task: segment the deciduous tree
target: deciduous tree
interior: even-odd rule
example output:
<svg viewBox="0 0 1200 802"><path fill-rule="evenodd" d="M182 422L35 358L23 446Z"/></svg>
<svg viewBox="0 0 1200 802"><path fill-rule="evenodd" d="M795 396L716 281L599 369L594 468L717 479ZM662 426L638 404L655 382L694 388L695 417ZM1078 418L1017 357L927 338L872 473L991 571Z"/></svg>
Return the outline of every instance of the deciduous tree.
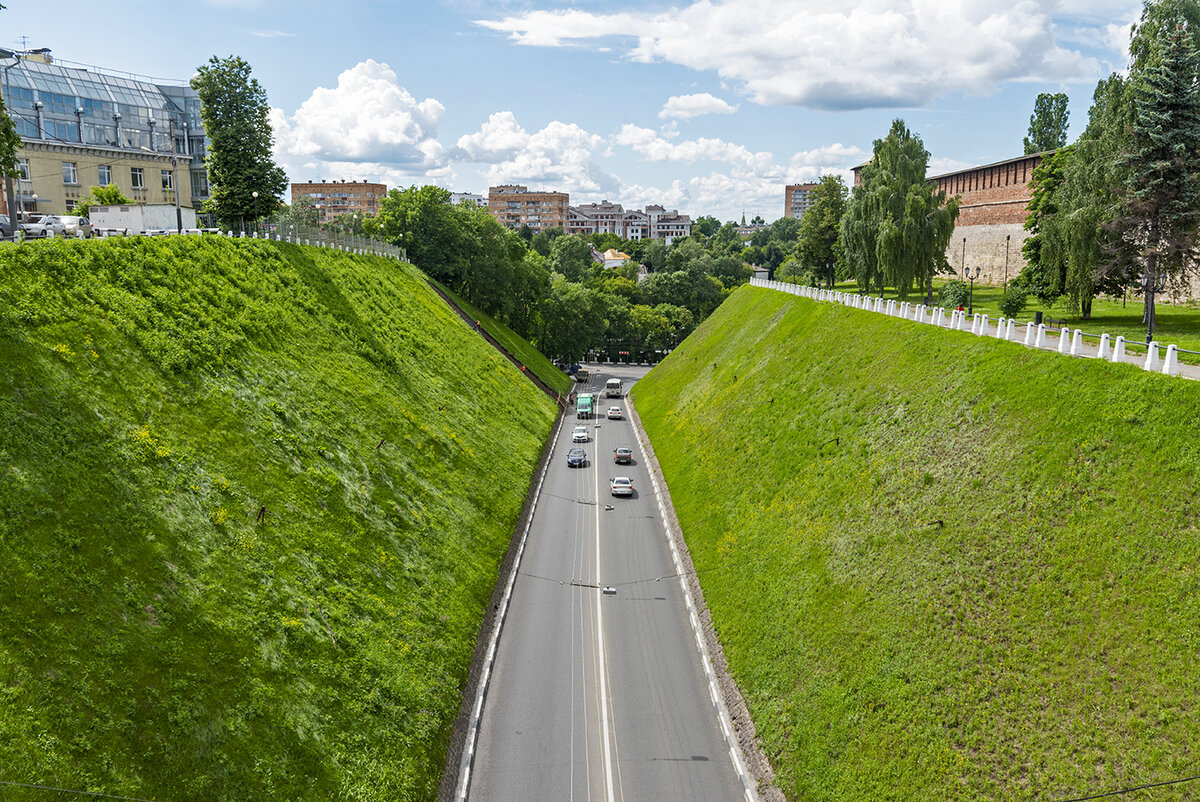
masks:
<svg viewBox="0 0 1200 802"><path fill-rule="evenodd" d="M1034 111L1030 119L1028 135L1024 140L1024 154L1039 153L1056 149L1066 145L1069 118L1068 97L1065 93L1040 93L1035 100Z"/></svg>
<svg viewBox="0 0 1200 802"><path fill-rule="evenodd" d="M825 278L828 288L833 286L833 266L836 260L835 247L840 232L842 219L847 209L848 191L840 175L824 175L811 192L812 204L799 221L799 230L794 251L796 257L802 268L815 278Z"/></svg>

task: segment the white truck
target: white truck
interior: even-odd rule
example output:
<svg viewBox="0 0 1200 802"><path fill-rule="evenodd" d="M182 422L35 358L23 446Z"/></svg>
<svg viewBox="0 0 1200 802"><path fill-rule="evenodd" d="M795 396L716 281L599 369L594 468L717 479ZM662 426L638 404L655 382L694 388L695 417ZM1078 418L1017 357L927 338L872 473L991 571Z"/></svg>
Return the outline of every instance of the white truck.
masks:
<svg viewBox="0 0 1200 802"><path fill-rule="evenodd" d="M611 378L607 380L605 388L605 397L623 397L623 386L622 381L618 378Z"/></svg>
<svg viewBox="0 0 1200 802"><path fill-rule="evenodd" d="M95 233L104 236L176 233L179 227L176 207L172 204L128 204L124 205L92 206L89 211L89 218ZM181 207L182 227L185 232L195 232L197 228L197 221L195 209Z"/></svg>

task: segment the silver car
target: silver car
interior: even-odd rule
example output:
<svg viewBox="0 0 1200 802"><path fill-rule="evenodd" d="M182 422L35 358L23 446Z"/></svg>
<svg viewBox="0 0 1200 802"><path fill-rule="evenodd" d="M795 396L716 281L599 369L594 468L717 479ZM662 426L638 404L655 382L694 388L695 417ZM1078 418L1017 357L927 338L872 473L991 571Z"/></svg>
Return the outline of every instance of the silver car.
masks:
<svg viewBox="0 0 1200 802"><path fill-rule="evenodd" d="M64 229L63 235L73 237L84 238L91 237L93 233L93 228L88 218L80 216L69 215L67 216L60 216Z"/></svg>
<svg viewBox="0 0 1200 802"><path fill-rule="evenodd" d="M60 215L48 214L35 221L22 224L22 228L28 237L63 236L66 228Z"/></svg>

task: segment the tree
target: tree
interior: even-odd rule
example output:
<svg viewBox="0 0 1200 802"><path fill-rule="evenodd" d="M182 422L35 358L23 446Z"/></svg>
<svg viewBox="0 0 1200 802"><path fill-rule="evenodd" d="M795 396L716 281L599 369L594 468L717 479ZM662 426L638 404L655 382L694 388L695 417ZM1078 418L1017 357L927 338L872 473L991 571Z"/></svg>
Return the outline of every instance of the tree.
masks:
<svg viewBox="0 0 1200 802"><path fill-rule="evenodd" d="M113 183L105 186L91 186L87 194L77 199L71 211L72 215L88 216L91 207L96 206L123 205L133 203L130 199L124 196L119 187Z"/></svg>
<svg viewBox="0 0 1200 802"><path fill-rule="evenodd" d="M470 263L472 242L467 227L464 206L455 207L449 203L450 194L448 190L434 186L413 187L402 189L391 189L380 203L376 224L379 237L405 248L411 261L433 277L457 289L465 276Z"/></svg>
<svg viewBox="0 0 1200 802"><path fill-rule="evenodd" d="M833 266L836 261L835 246L840 232L841 222L847 208L848 190L840 175L824 175L811 193L812 205L798 222L798 232L794 252L798 262L813 278L824 277L830 289L834 285Z"/></svg>
<svg viewBox="0 0 1200 802"><path fill-rule="evenodd" d="M721 225L720 221L713 216L705 215L698 218L692 222L691 231L693 235L700 235L706 237L710 237L720 229Z"/></svg>
<svg viewBox="0 0 1200 802"><path fill-rule="evenodd" d="M1039 153L1057 149L1066 145L1069 113L1068 108L1068 96L1064 93L1040 93L1035 100L1034 111L1030 119L1028 136L1024 140L1024 154Z"/></svg>
<svg viewBox="0 0 1200 802"><path fill-rule="evenodd" d="M575 282L583 281L597 263L593 260L591 243L586 238L578 235L567 235L554 240L548 262L548 267L553 271L560 274L570 281Z"/></svg>
<svg viewBox="0 0 1200 802"><path fill-rule="evenodd" d="M771 241L777 242L787 250L797 241L802 220L786 216L778 219L771 224L769 237Z"/></svg>
<svg viewBox="0 0 1200 802"><path fill-rule="evenodd" d="M15 205L15 196L12 179L19 175L19 164L17 152L21 145L20 138L16 131L15 126L7 111L2 91L0 94L0 178L5 179L5 190L6 196L9 200L9 208L5 210L13 224L15 229L17 215Z"/></svg>
<svg viewBox="0 0 1200 802"><path fill-rule="evenodd" d="M646 244L642 252L641 263L645 265L650 272L655 272L663 270L666 266L667 260L668 248L662 240L653 239Z"/></svg>
<svg viewBox="0 0 1200 802"><path fill-rule="evenodd" d="M238 56L220 59L214 56L207 65L199 67L191 82L201 101L201 117L209 143L207 161L210 196L204 207L226 225L254 215L271 216L282 203L281 196L287 186L287 175L272 159L273 134L268 117L270 111L265 92L257 80L251 77L250 65Z"/></svg>
<svg viewBox="0 0 1200 802"><path fill-rule="evenodd" d="M301 195L289 206L284 207L279 217L283 221L305 226L317 226L319 221L319 213L312 198L307 195Z"/></svg>
<svg viewBox="0 0 1200 802"><path fill-rule="evenodd" d="M1130 143L1123 162L1127 169L1122 212L1111 224L1119 240L1136 251L1147 280L1180 278L1187 265L1186 258L1195 245L1195 235L1200 216L1200 86L1200 50L1182 15L1169 36L1146 67L1131 72L1131 94L1134 112ZM1153 293L1147 293L1145 315L1152 331L1154 322ZM1113 266L1121 269L1123 260L1118 258Z"/></svg>
<svg viewBox="0 0 1200 802"><path fill-rule="evenodd" d="M958 214L958 198L947 201L945 194L925 178L929 155L919 137L909 131L902 120L895 120L887 137L875 141L872 160L862 169L862 185L855 188L843 220L841 235L845 256L860 287L869 292L873 287L881 292L885 285L894 286L901 299L906 298L915 285L925 288L928 302L932 302L932 278L945 264L945 251Z"/></svg>

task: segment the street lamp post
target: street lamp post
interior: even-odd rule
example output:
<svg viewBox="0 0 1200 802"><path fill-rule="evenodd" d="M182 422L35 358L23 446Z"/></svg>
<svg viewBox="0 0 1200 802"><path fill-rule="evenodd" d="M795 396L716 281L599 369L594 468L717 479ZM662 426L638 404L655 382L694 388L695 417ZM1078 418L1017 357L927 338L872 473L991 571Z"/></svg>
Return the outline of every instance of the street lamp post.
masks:
<svg viewBox="0 0 1200 802"><path fill-rule="evenodd" d="M1155 302L1155 295L1165 290L1166 276L1162 274L1156 275L1147 270L1141 277L1140 283L1146 297L1147 346L1151 343L1156 325Z"/></svg>
<svg viewBox="0 0 1200 802"><path fill-rule="evenodd" d="M1006 291L1007 288L1007 278L1009 263L1009 257L1011 234L1006 234L1006 247L1005 270L1003 286Z"/></svg>
<svg viewBox="0 0 1200 802"><path fill-rule="evenodd" d="M258 198L259 194L256 190L251 192L254 203L254 214L255 232L257 235L258 229Z"/></svg>
<svg viewBox="0 0 1200 802"><path fill-rule="evenodd" d="M969 268L964 267L964 273L969 281L969 296L968 315L973 315L973 283L979 276L981 272L981 268L976 266L974 275L972 275Z"/></svg>

